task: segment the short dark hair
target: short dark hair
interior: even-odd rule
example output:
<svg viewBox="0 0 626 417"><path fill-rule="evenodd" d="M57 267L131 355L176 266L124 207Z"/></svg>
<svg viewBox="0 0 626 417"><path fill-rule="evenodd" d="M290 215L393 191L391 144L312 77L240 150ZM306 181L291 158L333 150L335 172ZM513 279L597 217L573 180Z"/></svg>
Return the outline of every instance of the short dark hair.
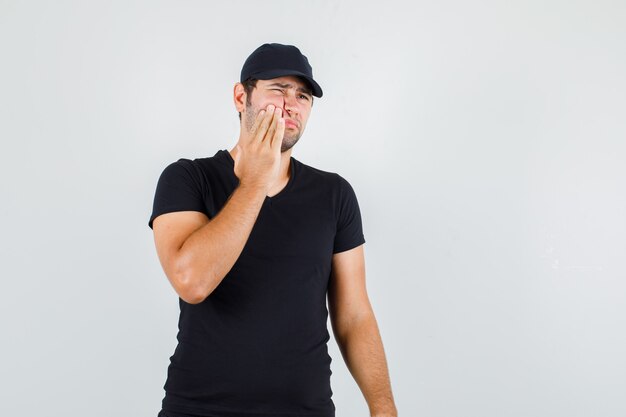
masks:
<svg viewBox="0 0 626 417"><path fill-rule="evenodd" d="M244 90L246 94L246 103L248 106L251 105L250 99L252 92L256 87L258 79L250 78L242 82ZM311 89L310 82L301 77L297 77L305 83L310 91ZM314 96L310 92L311 98L311 107L313 104ZM239 119L241 122L241 112L239 112Z"/></svg>

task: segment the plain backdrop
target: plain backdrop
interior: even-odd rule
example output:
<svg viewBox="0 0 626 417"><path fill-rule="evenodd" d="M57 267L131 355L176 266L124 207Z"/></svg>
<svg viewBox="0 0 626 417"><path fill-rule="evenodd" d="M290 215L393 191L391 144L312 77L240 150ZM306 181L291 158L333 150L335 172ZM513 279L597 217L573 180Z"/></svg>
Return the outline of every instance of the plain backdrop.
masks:
<svg viewBox="0 0 626 417"><path fill-rule="evenodd" d="M0 1L0 217L2 281L1 304L0 416L156 416L162 399L167 366L176 345L178 298L159 265L148 221L157 180L165 166L180 158L206 157L235 145L240 127L231 94L245 58L263 42L296 44L309 59L325 96L316 100L309 122L292 155L306 164L342 175L355 188L363 217L368 290L384 343L399 416L553 417L624 416L626 384L626 4L622 1L329 1L210 2L206 1L4 1ZM369 416L366 403L331 337L332 385L338 417Z"/></svg>

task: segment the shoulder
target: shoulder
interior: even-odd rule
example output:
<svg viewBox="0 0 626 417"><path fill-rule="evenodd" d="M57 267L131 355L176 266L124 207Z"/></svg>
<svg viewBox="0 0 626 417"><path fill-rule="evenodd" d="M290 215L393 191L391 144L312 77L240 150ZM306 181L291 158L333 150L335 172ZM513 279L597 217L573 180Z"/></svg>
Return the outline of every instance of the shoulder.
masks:
<svg viewBox="0 0 626 417"><path fill-rule="evenodd" d="M329 204L336 218L340 218L358 209L358 200L355 192L348 179L344 176L336 172L324 170L299 162L300 168L297 172L301 174L299 179L300 189Z"/></svg>
<svg viewBox="0 0 626 417"><path fill-rule="evenodd" d="M316 182L325 184L334 191L339 191L347 187L351 187L349 183L343 176L336 172L323 170L294 159L296 163L300 166L300 170L304 176L306 176L316 181Z"/></svg>
<svg viewBox="0 0 626 417"><path fill-rule="evenodd" d="M180 158L165 167L161 176L166 178L179 179L186 178L191 179L197 182L203 182L207 178L207 174L223 171L227 171L229 167L227 163L224 159L223 151L219 150L214 156L197 158L193 159L187 158Z"/></svg>

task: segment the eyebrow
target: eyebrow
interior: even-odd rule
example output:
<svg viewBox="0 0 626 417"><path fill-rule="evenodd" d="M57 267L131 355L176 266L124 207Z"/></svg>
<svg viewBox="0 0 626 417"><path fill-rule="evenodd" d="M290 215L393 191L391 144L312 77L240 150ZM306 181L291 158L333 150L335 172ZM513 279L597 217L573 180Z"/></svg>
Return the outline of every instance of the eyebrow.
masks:
<svg viewBox="0 0 626 417"><path fill-rule="evenodd" d="M277 86L283 88L293 88L294 86L293 84L287 83L280 83L276 82L276 83L269 84L268 87ZM310 89L302 87L298 87L295 91L303 92L309 95L312 95L312 91Z"/></svg>

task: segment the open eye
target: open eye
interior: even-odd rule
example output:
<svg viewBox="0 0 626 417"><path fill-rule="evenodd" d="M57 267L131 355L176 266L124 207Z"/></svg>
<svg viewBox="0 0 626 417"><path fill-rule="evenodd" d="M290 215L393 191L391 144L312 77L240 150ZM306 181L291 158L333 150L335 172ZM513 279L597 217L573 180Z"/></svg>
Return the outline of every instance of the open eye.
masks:
<svg viewBox="0 0 626 417"><path fill-rule="evenodd" d="M300 97L305 98L308 102L309 98L307 95L301 94Z"/></svg>

